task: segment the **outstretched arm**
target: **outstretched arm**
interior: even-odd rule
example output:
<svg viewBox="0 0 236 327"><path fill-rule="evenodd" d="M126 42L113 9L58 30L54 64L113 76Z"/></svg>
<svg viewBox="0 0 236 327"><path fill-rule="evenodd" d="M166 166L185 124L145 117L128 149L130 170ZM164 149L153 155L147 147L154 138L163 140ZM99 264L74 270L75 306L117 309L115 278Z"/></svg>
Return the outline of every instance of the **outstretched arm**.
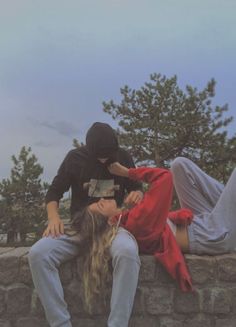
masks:
<svg viewBox="0 0 236 327"><path fill-rule="evenodd" d="M119 164L115 163L109 167L111 173L121 176L128 177L134 180L142 181L151 184L148 191L145 194L142 200L134 208L130 209L127 220L124 226L137 237L140 236L148 236L153 235L153 239L157 240L165 227L168 214L171 205L173 184L171 172L165 169L157 168L144 168L146 167L132 168L128 169Z"/></svg>

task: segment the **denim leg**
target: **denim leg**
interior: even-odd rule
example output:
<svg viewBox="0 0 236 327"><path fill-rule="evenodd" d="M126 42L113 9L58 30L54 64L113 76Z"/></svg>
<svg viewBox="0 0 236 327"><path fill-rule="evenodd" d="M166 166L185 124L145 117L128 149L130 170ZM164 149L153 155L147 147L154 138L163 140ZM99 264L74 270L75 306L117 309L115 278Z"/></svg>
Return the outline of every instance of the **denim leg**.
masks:
<svg viewBox="0 0 236 327"><path fill-rule="evenodd" d="M129 232L122 228L119 228L118 232L112 244L110 251L112 257L113 273L113 280L111 302L111 310L108 321L108 327L127 327L132 310L135 295L137 286L140 266L140 261L138 251L138 247L135 239Z"/></svg>
<svg viewBox="0 0 236 327"><path fill-rule="evenodd" d="M61 264L66 261L69 260L78 255L79 247L75 242L71 242L69 236L63 235L57 238L45 237L41 239L31 247L29 254L29 262L34 284L45 311L46 317L51 327L72 327L70 320L70 315L67 309L67 305L64 299L64 294L59 275L58 269Z"/></svg>
<svg viewBox="0 0 236 327"><path fill-rule="evenodd" d="M70 320L70 315L67 309L67 305L64 299L63 289L60 280L58 270L61 263L71 259L79 254L79 248L78 244L71 242L69 236L62 236L57 238L46 237L34 244L29 253L29 261L35 287L39 295L41 301L44 307L47 319L51 327L72 327ZM112 257L113 273L113 280L111 302L111 310L108 321L108 327L127 327L132 309L137 286L140 266L140 262L136 240L125 230L120 227L118 233L113 242L110 251Z"/></svg>

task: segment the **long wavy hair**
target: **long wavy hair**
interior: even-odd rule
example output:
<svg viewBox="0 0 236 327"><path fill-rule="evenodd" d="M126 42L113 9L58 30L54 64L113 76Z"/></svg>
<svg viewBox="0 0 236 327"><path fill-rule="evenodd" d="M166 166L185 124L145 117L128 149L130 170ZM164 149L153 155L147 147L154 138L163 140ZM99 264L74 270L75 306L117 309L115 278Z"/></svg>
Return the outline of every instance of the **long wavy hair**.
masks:
<svg viewBox="0 0 236 327"><path fill-rule="evenodd" d="M109 264L110 256L109 249L114 238L117 232L117 227L108 225L108 218L98 213L91 213L87 206L84 209L76 213L73 219L73 227L78 231L82 241L83 247L83 280L84 296L86 309L90 312L92 311L92 306L96 299L99 299L105 301L105 286L109 276Z"/></svg>

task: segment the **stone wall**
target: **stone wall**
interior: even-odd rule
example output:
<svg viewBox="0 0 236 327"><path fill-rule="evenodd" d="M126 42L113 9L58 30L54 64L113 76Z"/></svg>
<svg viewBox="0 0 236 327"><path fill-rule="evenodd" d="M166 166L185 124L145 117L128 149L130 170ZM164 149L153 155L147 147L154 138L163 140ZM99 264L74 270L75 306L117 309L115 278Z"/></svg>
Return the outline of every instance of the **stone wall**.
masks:
<svg viewBox="0 0 236 327"><path fill-rule="evenodd" d="M162 268L151 256L141 256L142 265L133 313L130 323L130 327L198 327L236 327L236 254L211 257L205 256L186 255L186 259L194 282L195 292L190 294L182 293ZM41 304L33 287L27 259L28 248L0 248L0 327L44 327L48 326L46 322ZM69 309L72 315L73 327L105 327L109 308L96 307L92 315L88 315L83 309L81 294L81 282L80 259L76 259L63 265L60 272Z"/></svg>

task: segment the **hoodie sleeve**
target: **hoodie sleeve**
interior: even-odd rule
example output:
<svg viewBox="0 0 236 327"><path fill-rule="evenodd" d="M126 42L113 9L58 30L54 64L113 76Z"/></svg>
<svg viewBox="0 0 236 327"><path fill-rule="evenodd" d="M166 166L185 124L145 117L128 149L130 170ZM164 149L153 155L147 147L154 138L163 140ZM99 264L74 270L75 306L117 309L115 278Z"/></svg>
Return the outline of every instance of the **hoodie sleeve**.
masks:
<svg viewBox="0 0 236 327"><path fill-rule="evenodd" d="M173 186L172 176L171 172L165 169L157 168L148 168L140 167L133 169L134 168L129 169L129 177L133 180L145 182L150 184L149 190L145 194L141 202L131 209L130 209L125 226L137 239L142 238L144 241L146 237L149 241L156 241L160 236L165 227L167 218L171 203Z"/></svg>
<svg viewBox="0 0 236 327"><path fill-rule="evenodd" d="M71 172L70 168L72 159L71 152L69 152L63 161L58 170L57 174L54 178L47 192L45 199L45 203L47 204L52 201L54 201L58 202L62 198L64 193L70 189L72 177L71 179Z"/></svg>
<svg viewBox="0 0 236 327"><path fill-rule="evenodd" d="M136 180L128 178L126 180L125 187L127 192L129 193L132 191L136 191L138 190L143 191L142 186L142 185L141 181ZM121 163L128 168L135 168L135 165L133 160L131 156L127 151L123 150L123 160L125 160Z"/></svg>

